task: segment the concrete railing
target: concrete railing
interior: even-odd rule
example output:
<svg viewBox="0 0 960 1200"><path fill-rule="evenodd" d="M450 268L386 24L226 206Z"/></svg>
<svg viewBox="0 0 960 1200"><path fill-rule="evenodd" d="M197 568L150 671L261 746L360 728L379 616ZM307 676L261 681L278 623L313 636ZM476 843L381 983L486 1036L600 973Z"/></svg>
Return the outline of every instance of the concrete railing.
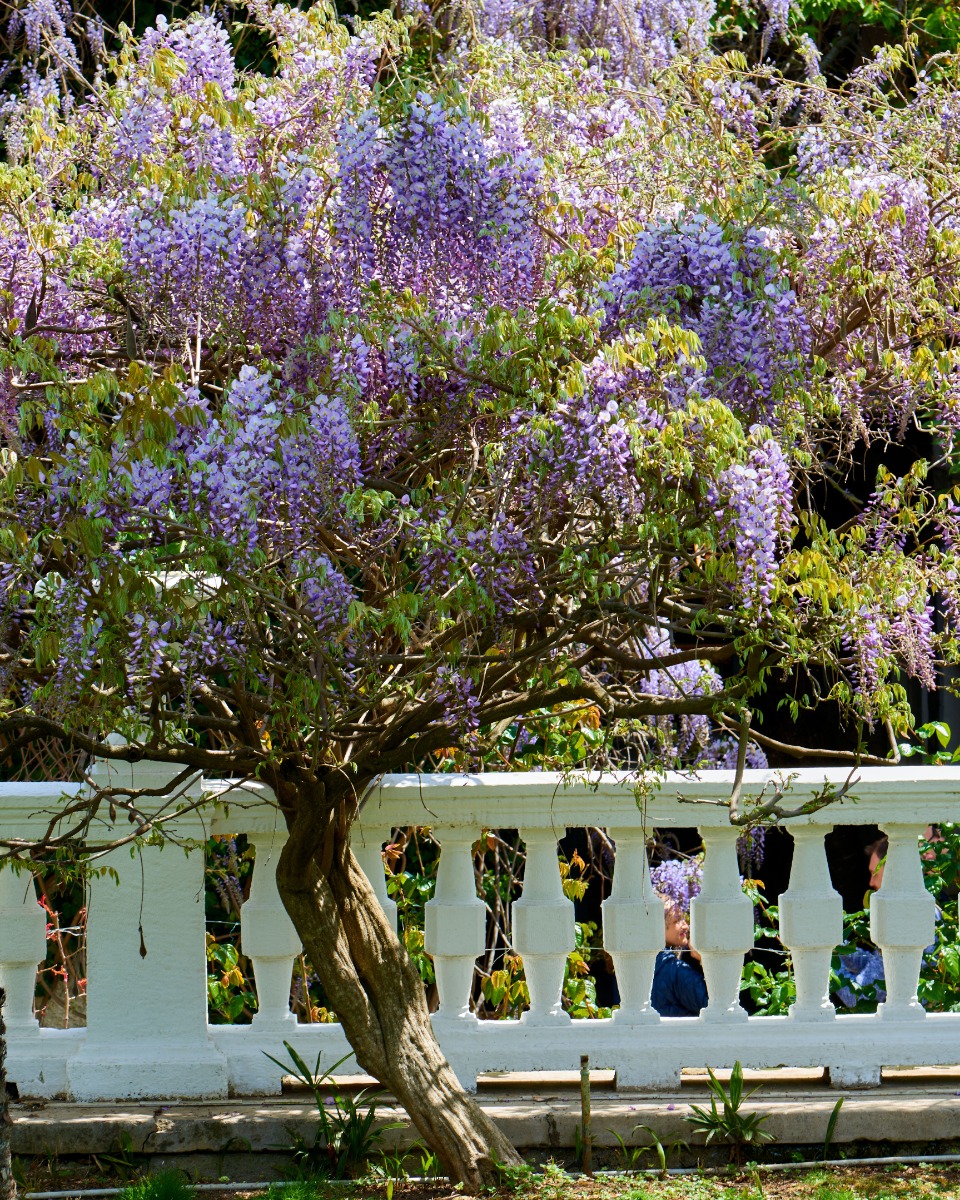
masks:
<svg viewBox="0 0 960 1200"><path fill-rule="evenodd" d="M781 939L793 958L797 997L789 1016L748 1017L737 1002L744 954L753 947L753 907L741 888L735 839L725 808L733 773L670 777L639 807L632 783L607 777L586 785L545 774L387 776L366 800L353 846L389 912L381 850L394 828L428 824L441 848L436 891L426 910L426 946L434 960L441 1006L432 1018L438 1037L465 1086L474 1087L478 1071L576 1070L584 1053L596 1068L613 1068L620 1088L654 1089L675 1086L684 1066L828 1067L836 1087L878 1084L882 1066L960 1064L960 1013L926 1013L915 996L923 949L934 940L935 903L924 887L918 839L930 822L955 820L960 812L960 770L944 768L867 768L842 802L787 823L795 844L790 884L779 903ZM308 1060L330 1064L350 1050L338 1024L299 1024L288 1009L292 964L301 947L276 892L274 872L285 829L268 790L196 781L189 791L220 799L182 818L179 834L201 841L211 833L244 834L257 846L251 894L241 913L242 948L253 964L260 1007L251 1025L215 1026L207 1024L203 854L176 847L114 850L98 864L112 870L88 885L87 1028L41 1030L33 1014L37 964L44 958L44 917L31 876L0 870L0 982L7 988L8 1074L23 1096L67 1096L78 1100L216 1096L278 1092L281 1072L263 1053L280 1054L286 1039ZM828 994L831 952L843 940L841 902L830 882L823 837L837 824L879 824L890 840L883 885L871 904L871 936L883 952L887 997L875 1014L836 1015ZM574 945L574 911L562 888L556 845L568 828L604 827L617 845L612 894L604 903L603 942L614 961L622 1002L611 1019L572 1021L559 1005L565 957ZM692 906L692 941L700 951L711 1001L699 1018L661 1019L648 1003L654 962L664 940L663 908L652 889L645 846L651 830L698 825L705 847L703 890ZM485 948L484 905L475 892L472 847L484 829L519 829L527 853L522 897L512 905L513 943L523 958L531 1006L519 1021L479 1021L469 1012L474 962ZM78 786L0 784L0 825L7 836L29 836L45 826L48 812ZM791 802L845 781L847 772L805 769L793 775ZM126 785L151 786L169 775L164 767L122 767ZM760 793L769 773L746 772L744 801Z"/></svg>

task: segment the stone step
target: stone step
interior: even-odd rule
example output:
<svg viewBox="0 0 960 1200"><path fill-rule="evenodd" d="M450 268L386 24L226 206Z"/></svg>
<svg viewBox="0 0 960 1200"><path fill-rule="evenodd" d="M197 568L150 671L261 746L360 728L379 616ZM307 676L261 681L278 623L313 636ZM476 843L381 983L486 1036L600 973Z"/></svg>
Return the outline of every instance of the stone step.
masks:
<svg viewBox="0 0 960 1200"><path fill-rule="evenodd" d="M50 1101L11 1104L13 1150L14 1154L72 1156L115 1153L125 1143L134 1153L162 1157L278 1151L291 1143L291 1130L311 1139L315 1121L312 1097L304 1090L275 1098L201 1102L81 1104ZM900 1144L926 1144L960 1138L960 1067L934 1072L915 1069L885 1072L881 1087L863 1091L834 1090L815 1072L745 1071L748 1086L762 1086L743 1108L771 1114L765 1127L781 1145L822 1145L830 1115L840 1094L845 1099L833 1137L834 1146L866 1141ZM565 1151L574 1146L580 1119L579 1081L575 1075L559 1073L483 1076L478 1097L483 1109L496 1118L515 1145L526 1152ZM684 1119L693 1104L709 1103L705 1072L685 1072L679 1091L654 1096L617 1093L613 1088L612 1072L591 1072L593 1140L598 1147L617 1147L617 1134L632 1146L649 1139L635 1127L649 1125L666 1146L681 1138L694 1147L699 1140ZM385 1134L384 1149L409 1145L417 1137L401 1109L386 1103L379 1111L384 1121L403 1121L403 1127ZM345 1082L349 1091L372 1082L359 1077Z"/></svg>

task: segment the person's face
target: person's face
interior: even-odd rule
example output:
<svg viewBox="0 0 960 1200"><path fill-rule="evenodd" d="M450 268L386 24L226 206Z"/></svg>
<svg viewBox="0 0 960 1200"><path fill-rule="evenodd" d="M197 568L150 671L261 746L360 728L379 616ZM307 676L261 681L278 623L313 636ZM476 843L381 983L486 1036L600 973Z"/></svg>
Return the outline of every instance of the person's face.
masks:
<svg viewBox="0 0 960 1200"><path fill-rule="evenodd" d="M868 886L870 890L878 890L882 883L883 876L886 857L886 852L882 852L875 850L871 852L868 867L870 875L870 880Z"/></svg>
<svg viewBox="0 0 960 1200"><path fill-rule="evenodd" d="M924 835L924 839L929 843L942 843L944 839L938 827L932 826L927 826ZM920 856L926 861L935 861L937 857L937 851L932 846Z"/></svg>
<svg viewBox="0 0 960 1200"><path fill-rule="evenodd" d="M686 948L689 944L689 923L668 905L665 909L665 939L667 947L678 948Z"/></svg>
<svg viewBox="0 0 960 1200"><path fill-rule="evenodd" d="M887 852L874 849L871 853L868 865L870 876L869 889L878 890L882 883ZM927 826L924 833L924 839L928 842L943 842L943 836L934 826ZM926 861L935 861L937 852L931 848L924 852L921 857Z"/></svg>

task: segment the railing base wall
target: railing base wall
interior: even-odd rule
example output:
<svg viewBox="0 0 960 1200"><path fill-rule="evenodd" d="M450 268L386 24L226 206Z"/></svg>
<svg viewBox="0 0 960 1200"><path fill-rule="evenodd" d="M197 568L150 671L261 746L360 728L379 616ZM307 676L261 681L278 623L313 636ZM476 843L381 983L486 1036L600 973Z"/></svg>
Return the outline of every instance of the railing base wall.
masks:
<svg viewBox="0 0 960 1200"><path fill-rule="evenodd" d="M864 1033L875 1026L872 1015L852 1015L799 1027L787 1017L754 1017L730 1027L694 1018L670 1018L629 1029L611 1019L573 1021L558 1027L531 1025L518 1021L482 1021L436 1022L440 1042L465 1088L476 1091L478 1075L493 1072L578 1072L581 1055L589 1054L591 1069L615 1070L618 1090L656 1094L679 1088L682 1067L728 1069L738 1061L746 1068L828 1068L831 1085L844 1089L877 1087L883 1066L943 1067L960 1061L960 1014L930 1014L923 1021L883 1022L884 1040L873 1039L873 1054L866 1053ZM11 1050L7 1071L21 1098L65 1098L79 1101L216 1098L280 1094L281 1073L267 1055L286 1061L283 1040L289 1041L312 1068L319 1053L321 1073L351 1051L339 1024L297 1025L278 1028L275 1034L249 1026L210 1026L208 1043L194 1047L149 1041L107 1054L91 1055L85 1030L41 1031L38 1037ZM361 1073L350 1057L335 1074L347 1077Z"/></svg>
<svg viewBox="0 0 960 1200"><path fill-rule="evenodd" d="M172 1098L183 1099L205 1099L226 1098L229 1090L229 1070L226 1058L211 1044L195 1047L173 1044L149 1046L150 1057L144 1055L145 1046L112 1047L104 1052L96 1052L88 1043L66 1063L68 1097L79 1102L94 1102L114 1099L139 1100Z"/></svg>

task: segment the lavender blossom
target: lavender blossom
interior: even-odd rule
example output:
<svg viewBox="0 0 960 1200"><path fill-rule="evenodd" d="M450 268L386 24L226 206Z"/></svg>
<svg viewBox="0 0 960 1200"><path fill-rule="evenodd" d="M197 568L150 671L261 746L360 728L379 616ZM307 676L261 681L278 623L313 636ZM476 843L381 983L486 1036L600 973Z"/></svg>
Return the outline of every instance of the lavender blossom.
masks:
<svg viewBox="0 0 960 1200"><path fill-rule="evenodd" d="M728 506L718 513L718 518L728 526L737 561L743 601L748 607L761 610L769 606L780 554L780 548L789 531L792 515L792 487L789 468L779 445L771 438L751 451L746 465L735 464L721 473L716 495Z"/></svg>
<svg viewBox="0 0 960 1200"><path fill-rule="evenodd" d="M630 262L614 274L606 307L608 322L621 328L635 327L655 313L664 313L697 335L708 367L705 379L690 376L690 389L718 395L746 417L761 415L768 423L774 412L773 398L779 385L799 370L810 335L795 294L779 268L767 236L757 229L733 236L699 214L676 223L659 222L640 232Z"/></svg>
<svg viewBox="0 0 960 1200"><path fill-rule="evenodd" d="M702 886L703 866L700 856L683 859L677 858L667 859L651 869L651 878L654 888L677 919L689 922L691 900L699 894Z"/></svg>

